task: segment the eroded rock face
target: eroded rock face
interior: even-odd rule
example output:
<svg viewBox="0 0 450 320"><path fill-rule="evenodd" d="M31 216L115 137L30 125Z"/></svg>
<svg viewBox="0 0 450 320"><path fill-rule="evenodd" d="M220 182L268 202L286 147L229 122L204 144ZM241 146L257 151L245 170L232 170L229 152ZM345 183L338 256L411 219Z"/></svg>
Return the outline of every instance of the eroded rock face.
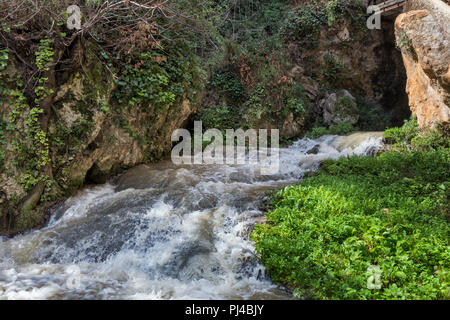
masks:
<svg viewBox="0 0 450 320"><path fill-rule="evenodd" d="M293 137L299 134L302 130L304 126L305 119L302 117L297 117L291 112L286 118L281 128L280 132L281 136L289 137Z"/></svg>
<svg viewBox="0 0 450 320"><path fill-rule="evenodd" d="M104 183L111 175L145 162L156 161L169 152L172 146L171 135L173 131L183 126L189 117L196 109L186 99L176 105L163 107L157 110L152 106L143 106L132 108L120 120L113 109L121 106L115 106L111 98L115 85L111 74L101 68L98 60L94 57L88 57L85 70L74 75L62 86L57 94L58 99L55 108L57 116L51 123L50 130L53 135L57 135L63 125L63 130L76 131L83 128L83 124L88 123L85 134L82 134L78 142L70 142L67 153L60 149L53 151L53 164L55 172L55 179L64 190L75 190L85 183ZM104 81L97 81L98 77Z"/></svg>
<svg viewBox="0 0 450 320"><path fill-rule="evenodd" d="M324 121L327 125L337 125L346 122L354 125L358 122L359 116L358 111L358 107L355 98L346 90L339 90L338 92L327 95L327 97L320 102L320 107L322 108Z"/></svg>
<svg viewBox="0 0 450 320"><path fill-rule="evenodd" d="M436 123L449 121L450 113L450 7L441 1L423 1L423 9L413 10L400 15L395 22L395 26L397 42L402 50L402 54L407 73L407 83L406 90L409 96L409 102L412 113L416 116L420 127L429 127Z"/></svg>
<svg viewBox="0 0 450 320"><path fill-rule="evenodd" d="M354 97L360 97L384 107L385 112L391 116L394 122L400 124L411 115L408 109L408 97L405 92L406 80L405 70L400 52L396 48L393 21L383 21L381 30L367 30L366 26L357 25L352 19L346 18L340 23L322 29L316 47L309 49L303 48L294 43L289 44L289 60L294 66L289 74L296 82L301 83L313 105L308 108L313 112L304 123L312 122L320 116L324 117L324 125L334 125L344 122L356 124L359 118L357 105ZM345 95L349 96L351 102L348 109L344 110L335 104ZM333 88L327 92L320 91L320 82L329 82ZM297 134L305 128L298 126Z"/></svg>
<svg viewBox="0 0 450 320"><path fill-rule="evenodd" d="M243 127L262 128L279 128L281 136L291 138L300 135L310 128L313 123L324 116L323 101L340 89L344 89L360 101L382 106L386 114L394 124L402 125L404 119L409 118L408 96L405 92L406 75L400 51L396 49L393 21L383 20L382 30L369 30L366 25L366 19L360 16L365 13L365 9L361 8L339 18L338 22L322 25L319 32L313 36L314 40L306 45L294 35L296 30L292 29L292 34L284 38L279 52L274 53L274 57L267 57L273 65L277 65L276 57L282 56L286 63L278 66L270 75L271 81L264 85L262 94L253 87L245 88L250 96L245 103L232 101L230 111L237 107L242 115ZM354 114L332 119L335 114L334 102L325 115L325 122L319 125L337 124L346 121L355 124L358 120L358 110L353 108ZM208 98L204 102L203 108L213 110L220 106L220 109L227 109L227 103L220 94L220 90L208 90ZM291 97L301 98L305 112L297 112L288 102ZM301 95L288 90L298 85L303 89ZM234 70L233 64L229 63L227 71L232 70L239 79L239 71ZM260 71L258 65L252 65L254 76ZM281 90L281 82L285 89Z"/></svg>
<svg viewBox="0 0 450 320"><path fill-rule="evenodd" d="M172 148L171 135L174 130L183 127L195 108L188 100L182 100L175 105L156 108L152 106L137 106L125 112L116 111L122 107L113 98L113 93L116 88L112 74L102 66L100 61L87 44L82 67L58 85L52 109L53 113L49 120L47 134L49 146L49 155L53 180L51 194L55 200L62 196L71 194L86 183L103 183L111 176L142 163L160 160ZM13 141L19 141L14 130L5 137L5 166L0 172L0 190L8 201L23 198L27 193L21 180L25 172L24 168L14 165L18 157ZM4 82L14 88L16 76L22 72L18 61L11 61L4 73ZM14 108L6 102L0 108L0 121L7 121L9 114ZM19 124L27 120L28 112L23 112L18 120Z"/></svg>

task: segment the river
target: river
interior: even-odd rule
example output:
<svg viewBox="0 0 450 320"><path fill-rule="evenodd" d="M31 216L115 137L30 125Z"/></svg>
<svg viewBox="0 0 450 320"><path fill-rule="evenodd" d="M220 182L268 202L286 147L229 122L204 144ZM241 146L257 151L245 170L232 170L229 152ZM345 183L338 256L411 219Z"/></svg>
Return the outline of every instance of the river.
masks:
<svg viewBox="0 0 450 320"><path fill-rule="evenodd" d="M87 187L57 207L46 227L9 239L0 239L0 299L291 299L290 295L283 289L273 284L265 275L264 267L258 263L253 245L247 238L255 222L262 219L264 214L257 208L265 192L298 182L305 172L317 169L322 160L356 154L369 154L381 145L381 132L357 133L345 137L325 136L318 139L301 139L288 148L280 148L280 173L273 176L262 176L257 165L207 165L177 166L168 161L134 168L104 185Z"/></svg>

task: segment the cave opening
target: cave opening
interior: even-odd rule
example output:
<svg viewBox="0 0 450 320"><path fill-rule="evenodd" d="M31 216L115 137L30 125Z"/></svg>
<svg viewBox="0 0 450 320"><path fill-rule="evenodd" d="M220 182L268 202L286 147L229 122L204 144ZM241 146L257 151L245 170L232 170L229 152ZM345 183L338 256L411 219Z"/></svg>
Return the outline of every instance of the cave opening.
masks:
<svg viewBox="0 0 450 320"><path fill-rule="evenodd" d="M395 22L396 16L383 16L382 25L380 32L383 32L383 36L384 42L377 49L378 53L382 60L382 67L376 77L375 82L379 84L383 91L381 94L382 98L379 101L386 115L390 120L391 126L401 126L403 122L411 117L411 111L409 107L409 102L408 95L406 91L407 75L403 60L401 51L397 46L395 32Z"/></svg>

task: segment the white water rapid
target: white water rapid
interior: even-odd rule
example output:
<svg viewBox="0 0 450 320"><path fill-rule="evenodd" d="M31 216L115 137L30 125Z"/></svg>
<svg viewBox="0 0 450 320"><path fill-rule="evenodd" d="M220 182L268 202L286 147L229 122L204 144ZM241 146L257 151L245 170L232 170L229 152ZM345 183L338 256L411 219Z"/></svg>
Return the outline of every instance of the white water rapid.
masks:
<svg viewBox="0 0 450 320"><path fill-rule="evenodd" d="M321 160L371 152L381 145L381 133L369 133L358 133L345 137L325 136L315 140L303 139L286 148L280 149L280 173L275 176L261 176L257 165L216 165L176 166L169 162L134 168L105 185L85 188L56 209L46 227L8 240L0 237L0 299L289 299L289 294L265 277L263 268L256 259L254 248L247 235L255 221L264 215L258 208L258 203L266 191L298 182L304 172L316 169Z"/></svg>

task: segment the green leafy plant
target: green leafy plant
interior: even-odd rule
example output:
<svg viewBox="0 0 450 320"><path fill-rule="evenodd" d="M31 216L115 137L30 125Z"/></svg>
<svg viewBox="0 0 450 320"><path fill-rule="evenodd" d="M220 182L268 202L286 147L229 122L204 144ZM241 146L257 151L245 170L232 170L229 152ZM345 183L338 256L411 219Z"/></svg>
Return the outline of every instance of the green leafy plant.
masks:
<svg viewBox="0 0 450 320"><path fill-rule="evenodd" d="M40 44L38 49L35 53L36 58L36 62L35 62L38 69L42 71L48 71L49 69L48 64L52 62L53 60L54 53L52 47L54 40L47 38L40 40Z"/></svg>
<svg viewBox="0 0 450 320"><path fill-rule="evenodd" d="M237 77L234 73L227 71L229 72L219 72L214 74L210 82L210 83L220 94L224 95L227 99L227 104L235 105L243 101L245 97L245 92L244 87Z"/></svg>
<svg viewBox="0 0 450 320"><path fill-rule="evenodd" d="M343 59L337 59L327 52L324 56L325 65L325 69L324 73L325 77L329 82L334 83L339 80L339 77L342 72L344 68L342 63L341 60ZM342 97L345 98L347 97Z"/></svg>
<svg viewBox="0 0 450 320"><path fill-rule="evenodd" d="M9 61L9 50L7 49L2 49L4 50L0 50L0 72L1 72L6 69L7 66Z"/></svg>
<svg viewBox="0 0 450 320"><path fill-rule="evenodd" d="M333 125L328 128L324 127L315 127L310 130L305 136L309 138L315 139L320 137L324 135L345 135L354 131L356 131L359 129L347 122L343 122L337 125Z"/></svg>
<svg viewBox="0 0 450 320"><path fill-rule="evenodd" d="M384 139L386 143L396 145L402 147L407 147L416 136L417 138L419 131L417 122L417 118L413 117L409 120L405 120L403 127L397 127L391 128L386 130L384 134Z"/></svg>
<svg viewBox="0 0 450 320"><path fill-rule="evenodd" d="M271 278L275 281L291 288L296 296L303 298L326 299L449 299L450 269L450 260L448 236L450 211L449 191L450 183L450 161L449 128L445 124L436 129L426 131L417 129L417 121L413 118L402 127L387 130L385 136L390 143L401 144L402 148L398 151L385 152L377 157L354 156L337 160L327 160L323 162L319 171L307 177L296 186L289 186L277 193L267 214L268 223L256 226L250 238L255 242L257 251ZM376 290L367 285L373 267L380 269L380 287Z"/></svg>
<svg viewBox="0 0 450 320"><path fill-rule="evenodd" d="M390 152L376 158L358 157L324 162L320 173L303 181L297 186L288 187L278 193L273 202L274 209L267 213L268 223L257 227L250 237L255 241L257 250L272 279L293 289L296 296L304 298L335 299L449 299L448 287L450 272L448 268L450 261L448 239L448 199L446 192L450 186L449 181L450 175L449 149L425 153L417 152L405 154ZM381 290L370 290L367 286L368 268L374 265L381 269Z"/></svg>
<svg viewBox="0 0 450 320"><path fill-rule="evenodd" d="M304 47L309 48L313 48L317 46L320 30L325 27L329 27L335 25L339 20L352 12L352 20L359 24L365 24L365 19L361 12L365 12L363 2L347 0L313 0L305 3L290 12L284 24L281 28L280 32L285 41L290 41L295 40Z"/></svg>
<svg viewBox="0 0 450 320"><path fill-rule="evenodd" d="M382 131L387 129L391 123L389 119L386 115L386 113L380 105L366 100L361 98L357 96L358 112L360 116L358 122L358 126L361 130L366 131Z"/></svg>

